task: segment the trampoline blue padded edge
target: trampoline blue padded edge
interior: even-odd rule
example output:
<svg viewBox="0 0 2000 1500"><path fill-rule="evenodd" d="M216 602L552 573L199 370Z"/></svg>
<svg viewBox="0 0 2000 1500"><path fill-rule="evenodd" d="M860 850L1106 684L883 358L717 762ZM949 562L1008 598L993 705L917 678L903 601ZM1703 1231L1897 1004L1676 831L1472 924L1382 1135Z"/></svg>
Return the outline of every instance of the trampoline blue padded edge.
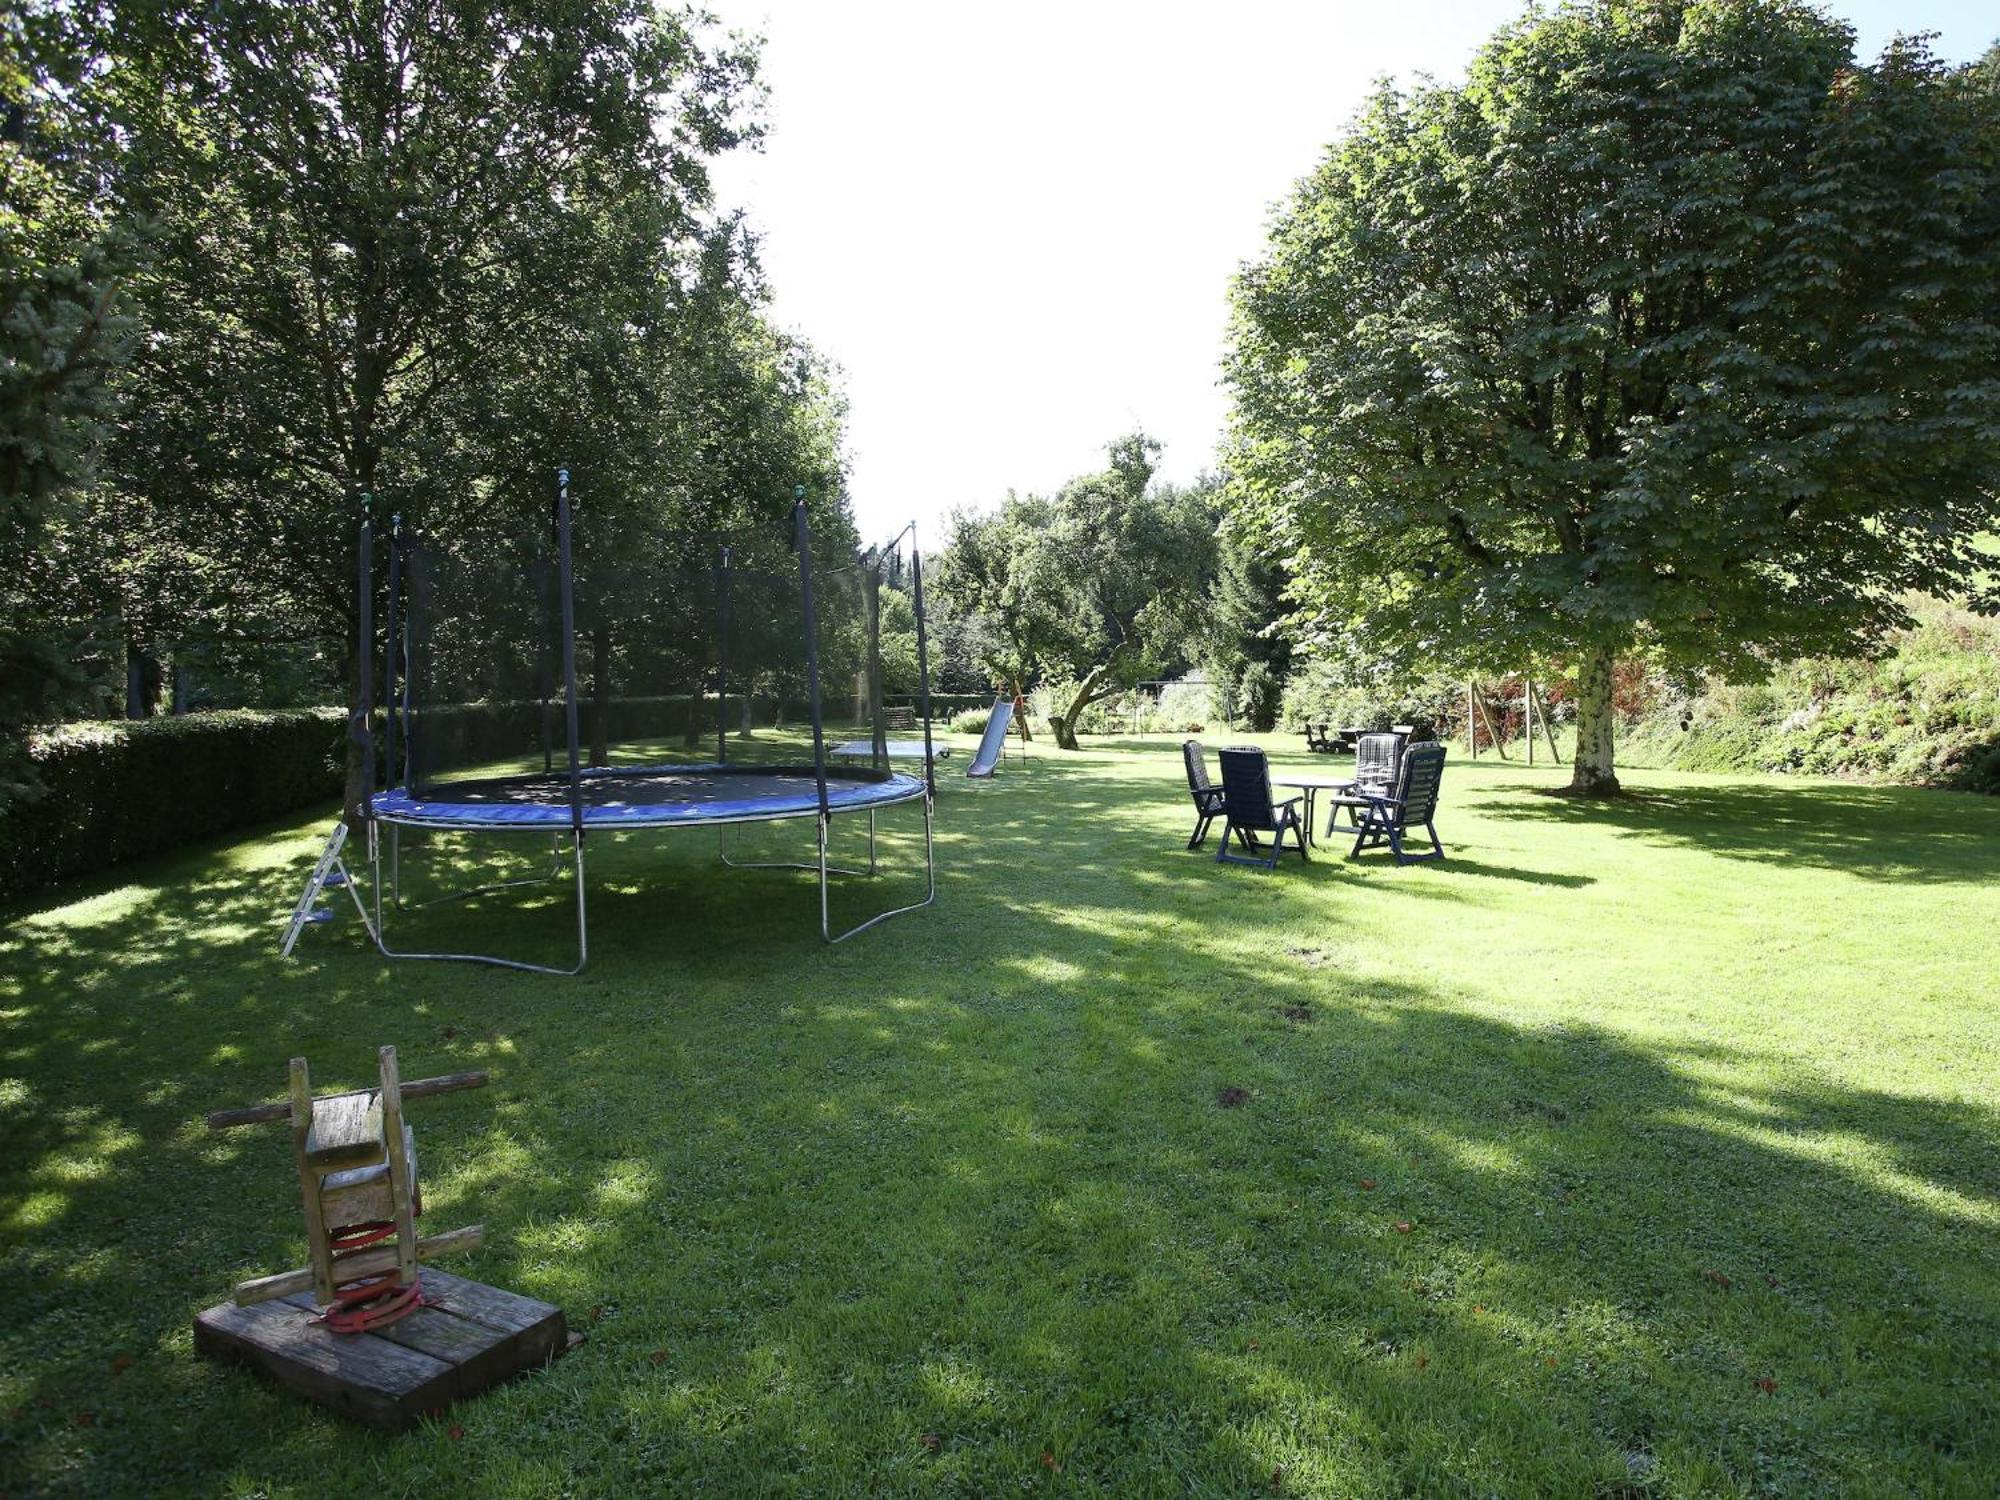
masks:
<svg viewBox="0 0 2000 1500"><path fill-rule="evenodd" d="M780 819L815 814L820 804L811 768L785 768L781 773L752 767L704 765L663 765L582 771L586 783L595 775L653 778L713 789L730 782L760 786L758 796L666 796L642 801L586 800L582 809L584 827L666 827ZM567 797L554 801L453 801L443 797L418 798L398 789L374 794L369 804L374 817L383 822L416 826L506 828L570 826L572 815ZM896 772L883 779L852 780L829 768L826 800L830 812L865 810L915 800L924 794L923 780Z"/></svg>

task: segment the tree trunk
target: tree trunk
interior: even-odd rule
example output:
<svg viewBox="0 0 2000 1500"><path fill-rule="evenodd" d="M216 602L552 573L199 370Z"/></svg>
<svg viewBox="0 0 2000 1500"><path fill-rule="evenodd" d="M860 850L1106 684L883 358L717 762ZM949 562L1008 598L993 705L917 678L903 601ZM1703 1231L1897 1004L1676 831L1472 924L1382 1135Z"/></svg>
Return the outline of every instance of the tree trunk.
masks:
<svg viewBox="0 0 2000 1500"><path fill-rule="evenodd" d="M1058 748L1074 751L1079 749L1075 727L1083 712L1094 702L1106 695L1101 691L1110 674L1110 663L1102 663L1090 669L1065 708L1059 713L1051 716L1051 726Z"/></svg>
<svg viewBox="0 0 2000 1500"><path fill-rule="evenodd" d="M153 717L161 683L161 673L159 660L142 645L128 641L126 652L126 717L129 721Z"/></svg>
<svg viewBox="0 0 2000 1500"><path fill-rule="evenodd" d="M683 748L691 750L701 743L705 726L705 687L701 678L697 677L689 686L687 694L687 710L683 733Z"/></svg>
<svg viewBox="0 0 2000 1500"><path fill-rule="evenodd" d="M1578 666L1577 741L1569 792L1576 796L1611 797L1620 792L1613 761L1613 719L1612 690L1615 655L1608 647L1591 647L1580 657Z"/></svg>
<svg viewBox="0 0 2000 1500"><path fill-rule="evenodd" d="M610 661L611 651L608 627L600 625L591 631L592 671L591 732L588 764L594 768L608 765L608 749L611 709Z"/></svg>

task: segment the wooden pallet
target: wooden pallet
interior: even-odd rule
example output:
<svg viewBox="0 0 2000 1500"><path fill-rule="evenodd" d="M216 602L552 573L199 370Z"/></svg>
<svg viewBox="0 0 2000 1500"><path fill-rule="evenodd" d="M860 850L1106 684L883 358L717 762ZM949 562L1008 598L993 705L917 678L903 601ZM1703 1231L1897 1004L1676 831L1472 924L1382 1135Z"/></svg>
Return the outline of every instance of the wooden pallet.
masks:
<svg viewBox="0 0 2000 1500"><path fill-rule="evenodd" d="M519 1373L543 1366L581 1339L568 1333L562 1311L552 1305L426 1267L421 1274L426 1306L378 1332L339 1336L315 1322L319 1310L307 1292L247 1307L225 1302L197 1314L194 1325L195 1348L218 1361L245 1364L284 1386L351 1419L387 1431L401 1431L454 1402L479 1394Z"/></svg>

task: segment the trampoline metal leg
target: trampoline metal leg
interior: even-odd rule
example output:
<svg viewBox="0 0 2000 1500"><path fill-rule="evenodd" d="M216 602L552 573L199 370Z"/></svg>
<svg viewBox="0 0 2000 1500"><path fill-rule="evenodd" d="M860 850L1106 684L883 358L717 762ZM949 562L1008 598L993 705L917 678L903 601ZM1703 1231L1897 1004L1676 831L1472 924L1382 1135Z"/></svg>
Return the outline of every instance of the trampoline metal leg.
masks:
<svg viewBox="0 0 2000 1500"><path fill-rule="evenodd" d="M382 918L382 876L380 842L371 823L369 840L373 893L376 915L372 923L357 894L353 896L369 934L382 956L393 959L470 962L520 971L567 977L581 973L587 962L587 894L582 834L571 833L576 896L578 956L574 965L565 967L520 961L492 955L451 952L426 952L392 949L387 943ZM395 837L392 830L391 879L395 878Z"/></svg>
<svg viewBox="0 0 2000 1500"><path fill-rule="evenodd" d="M933 812L933 800L928 794L923 798L926 863L926 892L923 900L882 912L836 935L830 931L826 853L828 818L819 819L819 877L822 938L829 944L836 944L896 916L928 907L936 900ZM873 814L871 809L871 868L872 872Z"/></svg>
<svg viewBox="0 0 2000 1500"><path fill-rule="evenodd" d="M721 863L732 869L785 869L818 872L825 861L812 862L798 861L744 861L729 857L727 845L729 824L722 824L717 827ZM869 866L866 870L835 865L824 866L829 873L845 875L871 875L875 874L872 835L874 814L871 809L871 854Z"/></svg>
<svg viewBox="0 0 2000 1500"><path fill-rule="evenodd" d="M390 886L394 906L399 910L417 910L467 899L492 892L546 883L561 877L564 871L561 834L551 835L551 864L546 873L523 878L491 882L460 890L450 891L423 901L409 902L404 900L400 880L400 827L391 827L391 873Z"/></svg>

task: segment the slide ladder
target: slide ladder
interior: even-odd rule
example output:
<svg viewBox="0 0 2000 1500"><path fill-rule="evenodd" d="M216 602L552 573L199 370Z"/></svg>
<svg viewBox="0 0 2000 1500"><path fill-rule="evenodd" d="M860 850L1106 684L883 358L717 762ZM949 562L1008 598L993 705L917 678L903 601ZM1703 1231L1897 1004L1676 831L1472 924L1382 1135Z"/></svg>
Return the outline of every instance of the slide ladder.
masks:
<svg viewBox="0 0 2000 1500"><path fill-rule="evenodd" d="M345 820L337 822L312 872L288 922L281 946L281 956L290 957L304 927L332 921L335 914L331 907L320 905L324 892L345 887L353 894L351 877L340 856L349 831ZM354 896L359 909L359 896Z"/></svg>

